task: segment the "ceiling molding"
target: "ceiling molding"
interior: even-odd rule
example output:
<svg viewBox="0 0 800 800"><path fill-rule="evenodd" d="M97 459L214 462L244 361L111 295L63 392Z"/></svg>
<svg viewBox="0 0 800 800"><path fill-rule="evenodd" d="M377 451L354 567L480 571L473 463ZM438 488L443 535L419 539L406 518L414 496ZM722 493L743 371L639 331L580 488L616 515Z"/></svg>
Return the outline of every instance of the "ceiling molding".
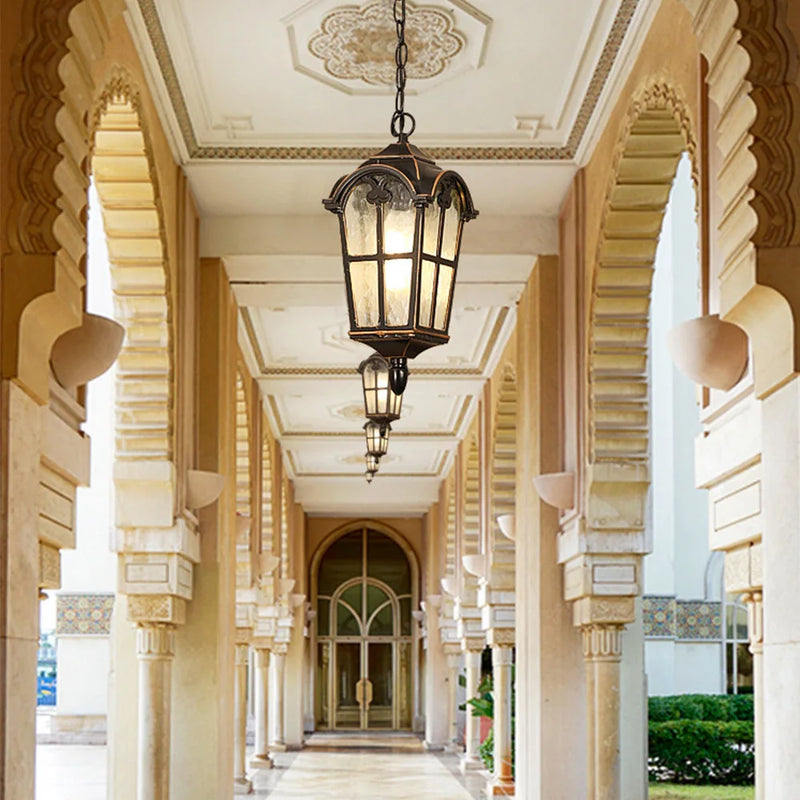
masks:
<svg viewBox="0 0 800 800"><path fill-rule="evenodd" d="M180 131L189 161L240 160L305 161L362 160L373 155L374 147L304 146L271 146L203 145L198 142L186 101L166 39L154 0L138 0L138 5L147 35L172 107L173 117ZM590 124L640 1L636 0L622 0L564 145L520 146L459 146L426 148L432 158L445 161L573 161Z"/></svg>
<svg viewBox="0 0 800 800"><path fill-rule="evenodd" d="M257 362L260 376L265 377L285 376L290 377L351 377L358 372L355 367L273 367L267 366L256 333L249 307L243 307L241 311L244 328L250 346ZM477 367L458 368L454 367L418 367L413 370L414 376L455 376L476 377L483 376L495 352L501 332L510 312L509 307L501 307L498 312Z"/></svg>

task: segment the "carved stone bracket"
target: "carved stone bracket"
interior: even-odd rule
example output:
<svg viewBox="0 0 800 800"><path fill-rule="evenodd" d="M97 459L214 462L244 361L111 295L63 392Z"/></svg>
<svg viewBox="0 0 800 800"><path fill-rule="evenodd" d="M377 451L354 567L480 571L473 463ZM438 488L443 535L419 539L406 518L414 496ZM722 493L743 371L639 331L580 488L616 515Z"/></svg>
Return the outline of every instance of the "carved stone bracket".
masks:
<svg viewBox="0 0 800 800"><path fill-rule="evenodd" d="M143 625L161 623L168 623L174 625L184 624L186 617L186 600L170 595L157 595L131 595L127 597L128 619L132 622Z"/></svg>

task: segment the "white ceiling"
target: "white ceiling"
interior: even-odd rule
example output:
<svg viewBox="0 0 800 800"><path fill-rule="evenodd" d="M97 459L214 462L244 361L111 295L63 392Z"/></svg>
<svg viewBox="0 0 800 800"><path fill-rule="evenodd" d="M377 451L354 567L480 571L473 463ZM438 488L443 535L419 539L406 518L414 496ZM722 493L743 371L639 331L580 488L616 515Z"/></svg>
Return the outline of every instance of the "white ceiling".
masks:
<svg viewBox="0 0 800 800"><path fill-rule="evenodd" d="M333 20L352 19L343 37L325 39L336 54L373 78L384 65L374 58L391 58L391 29L360 27L392 7L389 0L310 0L235 0L127 0L129 25L149 73L159 109L178 159L184 164L202 216L201 255L223 258L240 308L240 343L263 391L270 424L283 445L286 466L307 512L338 514L422 514L436 498L438 486L474 414L483 383L494 368L514 327L514 309L538 254L557 252L557 212L574 174L606 116L627 63L634 57L657 0L425 0L419 13L409 0L409 42L423 42L432 58L417 66L439 74L409 82L406 106L418 120L414 141L465 177L481 215L466 227L449 344L426 352L412 362L402 418L393 425L389 453L371 486L364 479L360 378L354 369L369 349L349 341L336 221L320 204L336 180L370 152L387 144L393 87L342 76L312 51L308 41L328 34Z"/></svg>

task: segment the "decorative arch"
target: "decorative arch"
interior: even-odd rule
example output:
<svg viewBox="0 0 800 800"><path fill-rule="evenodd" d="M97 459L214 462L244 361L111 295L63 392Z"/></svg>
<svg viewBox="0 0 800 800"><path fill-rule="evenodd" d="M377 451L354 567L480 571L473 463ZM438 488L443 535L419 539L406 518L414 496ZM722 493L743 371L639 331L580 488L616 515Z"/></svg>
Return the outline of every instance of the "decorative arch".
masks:
<svg viewBox="0 0 800 800"><path fill-rule="evenodd" d="M253 528L252 499L251 485L252 481L251 448L251 433L250 400L241 366L238 366L236 376L236 423L235 427L236 473L236 506L237 520L250 519L250 527L242 521L236 532L236 576L237 588L246 589L251 587L253 575L251 553L251 541L254 535Z"/></svg>
<svg viewBox="0 0 800 800"><path fill-rule="evenodd" d="M365 518L357 521L351 521L331 531L318 545L311 558L309 568L310 584L312 588L313 597L315 601L319 565L325 553L333 543L349 533L367 528L374 530L388 537L400 546L408 559L411 568L412 584L415 598L419 587L420 571L419 560L413 548L401 533L390 526L378 521Z"/></svg>
<svg viewBox="0 0 800 800"><path fill-rule="evenodd" d="M456 542L457 538L456 523L456 496L455 487L452 482L448 485L447 500L444 562L444 574L451 576L456 575Z"/></svg>
<svg viewBox="0 0 800 800"><path fill-rule="evenodd" d="M111 267L115 314L127 331L118 361L116 397L118 420L116 435L116 458L121 461L172 461L174 449L174 363L172 306L169 285L166 242L157 176L146 130L140 112L139 94L125 71L117 71L98 97L90 128L91 169L100 199Z"/></svg>
<svg viewBox="0 0 800 800"><path fill-rule="evenodd" d="M491 491L490 545L495 563L499 554L505 552L511 555L511 565L513 566L514 543L502 534L497 523L497 517L504 514L514 514L516 501L517 402L517 389L516 376L512 368L507 367L496 395L493 435Z"/></svg>
<svg viewBox="0 0 800 800"><path fill-rule="evenodd" d="M643 479L639 466L646 468L649 456L648 370L647 361L650 295L655 254L670 190L682 152L688 151L693 164L693 176L697 185L696 146L693 123L683 99L673 87L660 83L643 90L631 104L606 196L594 275L589 328L589 455L591 463L610 462L624 467L633 466L636 480Z"/></svg>
<svg viewBox="0 0 800 800"><path fill-rule="evenodd" d="M473 435L469 440L464 476L463 520L461 534L461 544L459 556L480 554L480 454L477 436ZM460 563L456 565L463 575L462 565Z"/></svg>

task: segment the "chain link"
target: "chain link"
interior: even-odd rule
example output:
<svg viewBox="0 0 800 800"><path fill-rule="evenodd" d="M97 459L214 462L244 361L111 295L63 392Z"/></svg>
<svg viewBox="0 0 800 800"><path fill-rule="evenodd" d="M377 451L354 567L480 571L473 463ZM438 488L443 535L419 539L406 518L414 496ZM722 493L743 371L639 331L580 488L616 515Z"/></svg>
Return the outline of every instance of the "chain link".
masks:
<svg viewBox="0 0 800 800"><path fill-rule="evenodd" d="M390 129L392 134L400 140L404 140L413 133L416 123L413 116L404 111L406 76L406 67L408 59L408 49L405 39L406 11L406 0L393 0L393 16L396 28L397 42L395 53L396 75L396 87L395 110L392 116ZM406 133L406 124L409 124L409 129Z"/></svg>

